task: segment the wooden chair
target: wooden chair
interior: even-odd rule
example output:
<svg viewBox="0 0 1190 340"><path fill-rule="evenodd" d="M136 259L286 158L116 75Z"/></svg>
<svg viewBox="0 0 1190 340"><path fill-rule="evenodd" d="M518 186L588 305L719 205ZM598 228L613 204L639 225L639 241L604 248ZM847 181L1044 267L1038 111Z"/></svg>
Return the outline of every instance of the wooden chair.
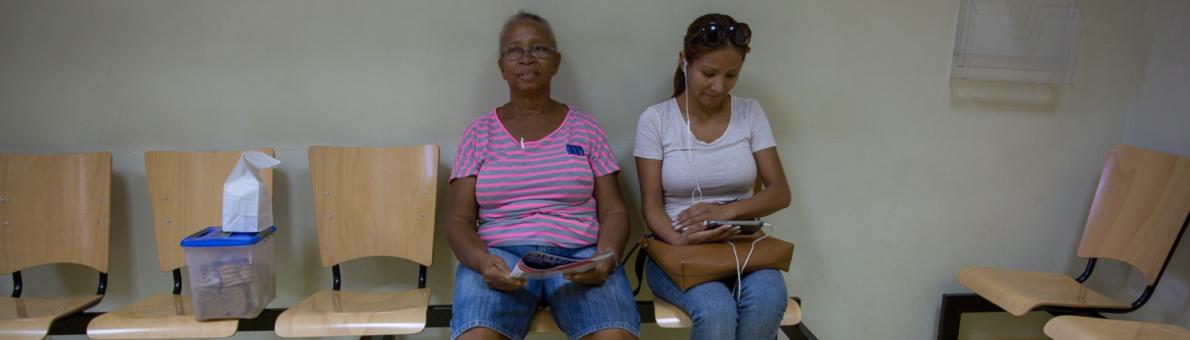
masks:
<svg viewBox="0 0 1190 340"><path fill-rule="evenodd" d="M417 333L425 328L430 291L426 286L426 270L432 261L439 149L436 144L411 147L369 148L310 147L309 151L310 175L312 179L320 258L323 266L332 268L333 289L318 292L281 314L275 324L275 332L282 337L349 336L408 334ZM420 264L418 288L399 292L363 293L341 291L339 264L350 260L373 256L381 256L402 258Z"/></svg>
<svg viewBox="0 0 1190 340"><path fill-rule="evenodd" d="M0 339L40 339L46 336L53 321L62 317L86 309L100 302L106 290L109 249L111 154L107 152L81 154L55 155L0 155L0 273L12 275L14 284L11 297L0 297ZM60 298L21 298L24 286L20 270L51 263L73 263L91 267L99 272L99 284L95 295Z"/></svg>
<svg viewBox="0 0 1190 340"><path fill-rule="evenodd" d="M552 316L551 311L548 307L541 307L535 312L530 325L530 333L548 333L561 332L560 328L556 323Z"/></svg>
<svg viewBox="0 0 1190 340"><path fill-rule="evenodd" d="M1051 338L1058 340L1190 340L1190 331L1180 326L1175 325L1134 321L1097 318L1067 315L1053 318L1044 326L1044 333Z"/></svg>
<svg viewBox="0 0 1190 340"><path fill-rule="evenodd" d="M184 238L205 227L221 225L223 184L240 158L242 151L214 152L181 152L151 151L145 153L145 159L157 252L160 269L165 272L172 272L173 282L172 293L155 295L96 317L87 327L87 336L97 339L195 338L229 337L236 333L238 320L196 321L190 296L183 294L181 268L186 265L185 253L178 243ZM272 192L273 169L265 169L260 173L268 189ZM273 156L274 150L269 147L257 150Z"/></svg>
<svg viewBox="0 0 1190 340"><path fill-rule="evenodd" d="M1112 148L1102 174L1077 253L1079 257L1089 258L1084 272L1077 279L1061 274L983 267L963 268L957 276L958 281L976 294L944 294L938 339L956 339L961 313L1003 311L1019 316L1035 310L1047 311L1056 314L1073 314L1097 316L1101 313L1126 313L1138 309L1148 301L1155 289L1179 240L1190 222L1190 157L1182 157L1124 145L1117 145ZM1105 296L1084 286L1100 258L1122 261L1137 268L1146 280L1147 288L1131 303L1122 302Z"/></svg>

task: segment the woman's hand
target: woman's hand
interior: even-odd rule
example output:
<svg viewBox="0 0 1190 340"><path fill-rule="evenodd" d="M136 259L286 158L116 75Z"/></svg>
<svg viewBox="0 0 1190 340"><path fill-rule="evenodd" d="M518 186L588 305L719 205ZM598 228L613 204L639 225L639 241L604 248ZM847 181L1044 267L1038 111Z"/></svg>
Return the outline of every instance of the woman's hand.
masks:
<svg viewBox="0 0 1190 340"><path fill-rule="evenodd" d="M615 269L616 261L614 257L599 261L591 270L579 273L572 273L564 274L564 278L573 282L586 285L593 285L597 286L603 284L610 273Z"/></svg>
<svg viewBox="0 0 1190 340"><path fill-rule="evenodd" d="M503 291L513 291L520 288L525 285L526 281L525 279L514 278L510 276L510 270L504 260L499 256L490 253L480 260L481 275L483 275L485 282L490 288Z"/></svg>
<svg viewBox="0 0 1190 340"><path fill-rule="evenodd" d="M705 227L706 221L717 220L729 220L734 219L736 215L732 208L727 204L703 203L698 203L685 210L678 215L674 227L675 230L682 231L683 229L696 231L702 229L691 229L700 226Z"/></svg>
<svg viewBox="0 0 1190 340"><path fill-rule="evenodd" d="M739 226L724 225L714 229L705 229L705 225L701 223L681 231L680 238L680 245L693 245L726 240L739 234L741 230Z"/></svg>

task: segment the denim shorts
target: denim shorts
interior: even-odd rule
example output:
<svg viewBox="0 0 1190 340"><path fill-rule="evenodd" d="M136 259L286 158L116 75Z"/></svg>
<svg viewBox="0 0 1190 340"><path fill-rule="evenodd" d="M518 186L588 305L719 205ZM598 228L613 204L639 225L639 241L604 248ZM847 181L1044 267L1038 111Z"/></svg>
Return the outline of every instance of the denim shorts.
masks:
<svg viewBox="0 0 1190 340"><path fill-rule="evenodd" d="M601 286L589 286L571 282L559 276L536 280L530 280L522 288L510 293L489 288L481 274L459 264L457 271L453 295L454 304L451 325L451 340L474 327L485 327L511 339L522 339L527 335L533 316L538 306L550 306L553 316L560 329L573 340L604 329L619 328L639 337L640 320L626 275L621 267L617 267ZM572 249L548 246L510 246L489 248L490 252L503 258L511 269L521 257L532 250L567 257L583 258L595 255L595 247L578 248Z"/></svg>

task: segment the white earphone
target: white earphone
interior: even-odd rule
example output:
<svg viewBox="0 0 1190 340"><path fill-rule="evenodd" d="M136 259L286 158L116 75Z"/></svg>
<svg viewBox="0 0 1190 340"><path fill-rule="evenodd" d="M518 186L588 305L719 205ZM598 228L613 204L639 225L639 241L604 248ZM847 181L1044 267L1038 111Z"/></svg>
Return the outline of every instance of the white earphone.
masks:
<svg viewBox="0 0 1190 340"><path fill-rule="evenodd" d="M692 129L691 112L692 109L689 104L689 83L687 69L688 63L683 56L681 68L682 68L685 91L684 95L686 112L686 117L685 124L687 128L686 140L687 152L687 162L690 167L695 178L695 187L691 193L691 205L699 203L703 200L703 193L701 187L700 175L695 171L696 167L694 163L694 145L693 140L695 137Z"/></svg>

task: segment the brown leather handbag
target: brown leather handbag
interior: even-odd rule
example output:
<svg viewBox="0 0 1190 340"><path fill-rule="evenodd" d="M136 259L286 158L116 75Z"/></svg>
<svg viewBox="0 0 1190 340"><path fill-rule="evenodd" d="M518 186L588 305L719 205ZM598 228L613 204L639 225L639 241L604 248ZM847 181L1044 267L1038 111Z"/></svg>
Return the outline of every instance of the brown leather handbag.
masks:
<svg viewBox="0 0 1190 340"><path fill-rule="evenodd" d="M643 235L640 241L640 245L652 259L669 277L679 287L684 291L698 284L737 276L736 257L732 255L732 247L725 242L717 242L683 246L671 245L651 235ZM755 248L743 272L747 273L761 269L777 269L788 272L792 258L794 247L792 243L770 236L755 243ZM727 241L733 243L740 262L744 261L753 245L754 238L744 238ZM763 235L762 231L757 233L757 237Z"/></svg>

